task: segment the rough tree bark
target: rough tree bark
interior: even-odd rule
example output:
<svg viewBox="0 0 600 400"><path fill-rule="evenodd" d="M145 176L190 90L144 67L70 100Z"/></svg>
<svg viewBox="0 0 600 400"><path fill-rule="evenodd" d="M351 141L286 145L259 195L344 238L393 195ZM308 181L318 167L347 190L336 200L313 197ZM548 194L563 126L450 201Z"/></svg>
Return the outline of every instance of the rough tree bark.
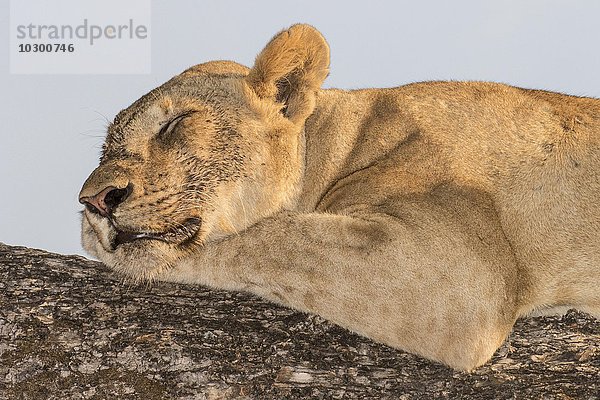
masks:
<svg viewBox="0 0 600 400"><path fill-rule="evenodd" d="M370 399L473 398L507 399L540 398L560 399L573 398L600 399L600 323L583 314L570 312L564 317L535 318L519 321L508 341L497 353L491 362L471 373L460 373L412 355L377 344L316 317L287 309L246 294L218 291L205 288L161 283L136 287L125 284L102 265L77 256L64 256L31 249L0 245L0 399L223 399L237 398L260 399Z"/></svg>

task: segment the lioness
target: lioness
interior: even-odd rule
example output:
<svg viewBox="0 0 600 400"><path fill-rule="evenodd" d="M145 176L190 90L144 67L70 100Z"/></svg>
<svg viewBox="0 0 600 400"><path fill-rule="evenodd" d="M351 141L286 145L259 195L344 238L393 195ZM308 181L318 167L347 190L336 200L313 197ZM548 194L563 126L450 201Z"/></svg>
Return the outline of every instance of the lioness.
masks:
<svg viewBox="0 0 600 400"><path fill-rule="evenodd" d="M535 313L559 311L574 307L600 317L600 100L481 82L424 82L391 89L352 90L319 89L328 74L329 48L321 34L309 25L295 25L275 36L258 56L252 69L230 61L215 61L193 66L122 110L109 127L99 167L87 178L79 197L84 205L82 235L84 248L113 269L137 280L160 280L201 284L219 288L248 291L300 310L315 313L374 340L435 360L461 370L471 370L487 361L506 338L517 318Z"/></svg>

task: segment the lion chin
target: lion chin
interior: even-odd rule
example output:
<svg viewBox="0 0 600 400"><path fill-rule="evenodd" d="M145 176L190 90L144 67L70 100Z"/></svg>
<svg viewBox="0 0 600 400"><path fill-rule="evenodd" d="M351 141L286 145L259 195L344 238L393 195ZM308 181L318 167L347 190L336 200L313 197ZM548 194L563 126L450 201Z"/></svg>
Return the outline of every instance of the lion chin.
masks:
<svg viewBox="0 0 600 400"><path fill-rule="evenodd" d="M179 249L177 244L168 243L157 239L141 238L122 243L115 244L118 234L106 219L97 219L84 211L82 219L82 243L84 250L112 269L125 279L135 283L153 281L162 273L172 268L182 256L183 252Z"/></svg>

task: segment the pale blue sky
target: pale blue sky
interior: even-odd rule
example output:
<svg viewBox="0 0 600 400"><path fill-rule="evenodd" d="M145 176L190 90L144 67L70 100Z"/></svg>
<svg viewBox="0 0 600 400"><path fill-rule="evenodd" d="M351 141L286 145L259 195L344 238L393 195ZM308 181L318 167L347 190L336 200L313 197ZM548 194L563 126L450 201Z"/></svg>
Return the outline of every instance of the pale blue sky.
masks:
<svg viewBox="0 0 600 400"><path fill-rule="evenodd" d="M256 54L277 31L296 22L312 23L325 35L331 47L331 73L324 87L358 88L395 86L415 81L445 79L464 80L488 80L600 98L600 54L598 47L600 36L600 2L593 0L550 0L356 1L231 1L157 0L152 2L152 74L146 75L9 75L7 29L0 30L0 45L5 56L0 59L0 172L0 242L41 248L63 253L83 253L79 241L79 221L77 195L83 181L96 165L107 121L141 95L191 65L213 59L231 59L250 66ZM0 6L0 26L8 26L8 2L4 0Z"/></svg>

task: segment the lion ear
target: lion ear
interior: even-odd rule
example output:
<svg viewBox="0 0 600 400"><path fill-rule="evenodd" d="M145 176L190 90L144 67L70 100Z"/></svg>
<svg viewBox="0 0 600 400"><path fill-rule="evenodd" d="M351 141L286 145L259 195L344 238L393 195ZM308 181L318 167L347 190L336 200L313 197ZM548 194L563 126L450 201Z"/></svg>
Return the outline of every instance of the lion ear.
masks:
<svg viewBox="0 0 600 400"><path fill-rule="evenodd" d="M329 46L321 34L312 26L304 24L297 24L277 34L257 57L254 65L246 79L249 85L260 98L269 98L282 104L282 113L295 123L303 122L314 110L315 92L322 84L329 72Z"/></svg>

